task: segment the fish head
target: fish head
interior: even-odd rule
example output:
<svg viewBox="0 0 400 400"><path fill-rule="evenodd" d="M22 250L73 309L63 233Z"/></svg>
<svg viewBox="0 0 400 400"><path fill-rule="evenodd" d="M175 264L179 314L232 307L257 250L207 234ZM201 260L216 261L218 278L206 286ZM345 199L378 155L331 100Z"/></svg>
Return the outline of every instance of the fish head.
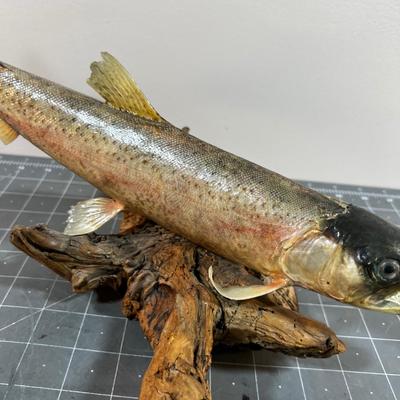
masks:
<svg viewBox="0 0 400 400"><path fill-rule="evenodd" d="M284 267L287 275L297 284L333 298L342 302L369 309L391 313L400 314L400 229L377 216L359 207L349 205L345 212L325 222L320 230L311 231L289 248L285 255Z"/></svg>

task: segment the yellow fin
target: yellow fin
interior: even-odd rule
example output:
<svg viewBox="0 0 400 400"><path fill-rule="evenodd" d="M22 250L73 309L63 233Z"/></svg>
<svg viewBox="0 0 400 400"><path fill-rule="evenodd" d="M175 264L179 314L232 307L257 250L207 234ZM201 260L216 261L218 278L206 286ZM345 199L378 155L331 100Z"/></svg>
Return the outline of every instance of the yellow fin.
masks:
<svg viewBox="0 0 400 400"><path fill-rule="evenodd" d="M0 120L0 140L6 145L10 144L12 142L17 138L19 134L7 123L1 119Z"/></svg>
<svg viewBox="0 0 400 400"><path fill-rule="evenodd" d="M270 282L263 285L235 286L223 287L214 281L213 276L213 270L211 265L208 271L209 279L212 285L218 293L222 296L232 300L245 300L254 298L268 294L288 285L288 280L280 276L272 278Z"/></svg>
<svg viewBox="0 0 400 400"><path fill-rule="evenodd" d="M113 56L106 52L101 53L103 60L99 62L93 62L91 65L91 75L87 82L93 89L105 99L108 104L118 109L133 113L138 116L156 121L163 120L147 99L128 72Z"/></svg>
<svg viewBox="0 0 400 400"><path fill-rule="evenodd" d="M67 220L67 225L63 234L73 236L86 234L94 231L106 223L121 211L125 207L116 200L104 198L97 198L79 202L69 210L69 216Z"/></svg>

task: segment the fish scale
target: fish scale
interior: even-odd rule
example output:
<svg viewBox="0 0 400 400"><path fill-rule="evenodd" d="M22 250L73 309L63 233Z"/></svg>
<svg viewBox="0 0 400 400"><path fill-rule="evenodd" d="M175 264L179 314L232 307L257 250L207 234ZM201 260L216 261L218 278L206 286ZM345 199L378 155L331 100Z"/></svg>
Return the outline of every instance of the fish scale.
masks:
<svg viewBox="0 0 400 400"><path fill-rule="evenodd" d="M259 271L274 267L271 256L279 250L278 246L306 225L315 224L322 217L333 216L341 211L338 203L305 188L273 172L202 141L164 121L154 122L111 107L94 99L10 66L5 66L0 70L1 106L0 111L5 120L41 149L107 194L123 203L128 208L134 210L184 236L235 261L256 266Z"/></svg>

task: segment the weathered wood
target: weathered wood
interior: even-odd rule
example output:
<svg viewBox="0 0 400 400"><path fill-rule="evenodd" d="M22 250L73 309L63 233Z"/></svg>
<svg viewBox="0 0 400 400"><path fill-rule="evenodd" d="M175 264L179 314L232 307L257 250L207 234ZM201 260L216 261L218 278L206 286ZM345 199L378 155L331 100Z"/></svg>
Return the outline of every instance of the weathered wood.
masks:
<svg viewBox="0 0 400 400"><path fill-rule="evenodd" d="M259 283L259 278L245 268L229 262L185 240L150 222L146 222L131 232L121 235L100 235L92 234L75 237L69 237L40 225L32 227L15 227L10 238L17 247L71 282L73 290L81 292L107 287L117 291L125 291L122 305L124 314L129 318L137 318L154 351L154 356L144 377L140 396L141 400L175 399L183 400L210 399L211 395L206 380L206 374L211 362L212 349L218 343L232 346L239 345L257 345L263 348L299 356L327 357L345 350L344 345L329 328L298 313L294 288L282 289L275 293L258 299L238 302L222 298L210 284L207 273L209 266L213 266L215 276L220 284L238 284Z"/></svg>

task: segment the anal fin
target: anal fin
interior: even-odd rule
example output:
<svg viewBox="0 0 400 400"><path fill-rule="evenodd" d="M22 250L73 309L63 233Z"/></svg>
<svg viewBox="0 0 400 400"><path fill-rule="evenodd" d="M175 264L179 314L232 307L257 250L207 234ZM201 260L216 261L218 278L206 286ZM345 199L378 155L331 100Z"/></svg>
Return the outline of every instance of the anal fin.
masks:
<svg viewBox="0 0 400 400"><path fill-rule="evenodd" d="M111 219L121 211L123 210L124 206L119 202L115 200L106 198L97 198L79 202L69 210L69 216L67 220L67 225L64 231L64 234L72 236L86 234L94 231L99 228Z"/></svg>
<svg viewBox="0 0 400 400"><path fill-rule="evenodd" d="M14 141L19 135L9 124L4 121L5 120L0 119L0 140L6 145L7 145Z"/></svg>

